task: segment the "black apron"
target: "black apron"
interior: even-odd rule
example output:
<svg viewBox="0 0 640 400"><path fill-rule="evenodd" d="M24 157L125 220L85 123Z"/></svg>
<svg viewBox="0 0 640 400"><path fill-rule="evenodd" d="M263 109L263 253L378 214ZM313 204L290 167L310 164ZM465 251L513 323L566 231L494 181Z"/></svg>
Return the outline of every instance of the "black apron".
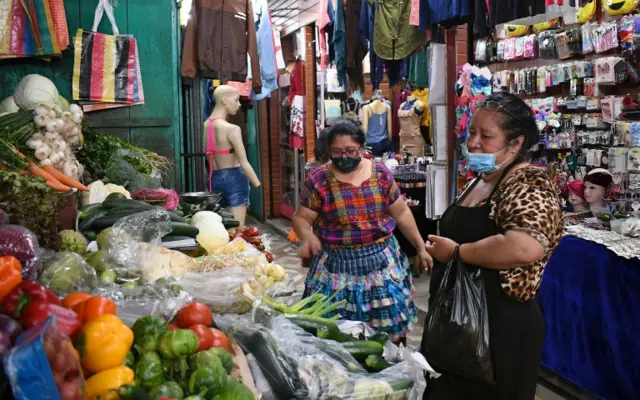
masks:
<svg viewBox="0 0 640 400"><path fill-rule="evenodd" d="M423 399L432 400L533 400L535 395L544 334L544 321L537 303L533 300L522 302L506 294L500 284L498 270L482 268L481 272L485 285L489 319L490 340L495 370L495 384L490 384L473 381L442 371L443 375L437 379L429 379ZM479 177L462 196L444 212L440 221L440 235L451 239L460 244L475 242L494 235L501 233L493 220L489 218L492 198L505 175L512 168L513 164L507 167L484 205L477 207L467 207L459 205L478 182ZM436 262L430 282L430 307L436 295L446 264ZM425 322L423 341L427 331Z"/></svg>

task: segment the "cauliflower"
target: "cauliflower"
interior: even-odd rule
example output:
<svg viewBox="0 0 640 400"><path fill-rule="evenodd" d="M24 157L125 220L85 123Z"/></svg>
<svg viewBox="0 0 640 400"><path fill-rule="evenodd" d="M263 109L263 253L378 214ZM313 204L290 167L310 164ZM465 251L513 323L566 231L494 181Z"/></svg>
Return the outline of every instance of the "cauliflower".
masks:
<svg viewBox="0 0 640 400"><path fill-rule="evenodd" d="M86 250L88 244L86 240L82 234L73 230L64 230L59 233L61 243L60 248L61 251L67 251L79 254L84 254Z"/></svg>

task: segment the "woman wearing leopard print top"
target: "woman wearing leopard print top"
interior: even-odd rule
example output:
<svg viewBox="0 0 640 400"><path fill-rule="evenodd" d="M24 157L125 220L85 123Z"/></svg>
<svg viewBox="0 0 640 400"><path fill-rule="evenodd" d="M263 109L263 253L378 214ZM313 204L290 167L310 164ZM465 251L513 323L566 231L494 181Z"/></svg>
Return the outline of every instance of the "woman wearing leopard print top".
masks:
<svg viewBox="0 0 640 400"><path fill-rule="evenodd" d="M469 167L481 175L469 183L455 203L448 208L440 220L440 236L430 236L426 248L436 261L430 284L430 299L435 299L446 264L455 254L467 265L479 267L485 285L489 322L489 337L496 381L492 384L482 383L463 378L453 370L439 371L444 375L428 383L424 398L430 400L533 400L535 393L544 333L544 321L535 299L545 266L562 235L563 227L561 206L553 184L545 171L529 164L528 149L538 142L539 134L531 109L517 96L506 93L495 93L478 104L469 127L469 135L463 149ZM423 352L429 361L429 355L424 336L423 341Z"/></svg>

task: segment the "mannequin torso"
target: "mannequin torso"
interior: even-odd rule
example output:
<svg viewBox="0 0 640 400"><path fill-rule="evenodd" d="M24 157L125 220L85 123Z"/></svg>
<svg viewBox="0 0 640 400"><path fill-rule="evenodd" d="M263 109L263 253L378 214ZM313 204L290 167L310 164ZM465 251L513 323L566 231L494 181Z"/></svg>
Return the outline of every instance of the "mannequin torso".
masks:
<svg viewBox="0 0 640 400"><path fill-rule="evenodd" d="M391 140L392 136L392 122L391 107L379 100L376 100L371 103L363 107L363 119L362 124L365 134L367 134L369 127L369 120L373 113L380 115L386 114L386 129L389 140Z"/></svg>
<svg viewBox="0 0 640 400"><path fill-rule="evenodd" d="M420 127L425 105L413 96L409 96L406 102L401 104L398 110L398 118L400 125L400 146L408 151L415 156L424 156L424 150L426 143L421 133Z"/></svg>

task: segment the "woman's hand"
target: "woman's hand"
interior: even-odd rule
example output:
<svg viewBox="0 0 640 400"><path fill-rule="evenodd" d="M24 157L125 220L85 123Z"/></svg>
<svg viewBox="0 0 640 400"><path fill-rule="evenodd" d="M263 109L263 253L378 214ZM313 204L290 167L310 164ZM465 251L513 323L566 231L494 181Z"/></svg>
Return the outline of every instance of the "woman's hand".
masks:
<svg viewBox="0 0 640 400"><path fill-rule="evenodd" d="M426 250L427 249L420 249L417 254L420 261L421 265L422 268L427 271L431 271L431 270L433 266L433 259Z"/></svg>
<svg viewBox="0 0 640 400"><path fill-rule="evenodd" d="M309 258L321 251L321 243L317 236L312 233L310 233L304 237L302 241L302 244L300 248L300 254L301 258Z"/></svg>
<svg viewBox="0 0 640 400"><path fill-rule="evenodd" d="M428 240L425 244L425 248L428 253L434 258L441 262L447 262L453 257L455 250L456 246L459 244L450 239L444 237L433 235L429 235Z"/></svg>

